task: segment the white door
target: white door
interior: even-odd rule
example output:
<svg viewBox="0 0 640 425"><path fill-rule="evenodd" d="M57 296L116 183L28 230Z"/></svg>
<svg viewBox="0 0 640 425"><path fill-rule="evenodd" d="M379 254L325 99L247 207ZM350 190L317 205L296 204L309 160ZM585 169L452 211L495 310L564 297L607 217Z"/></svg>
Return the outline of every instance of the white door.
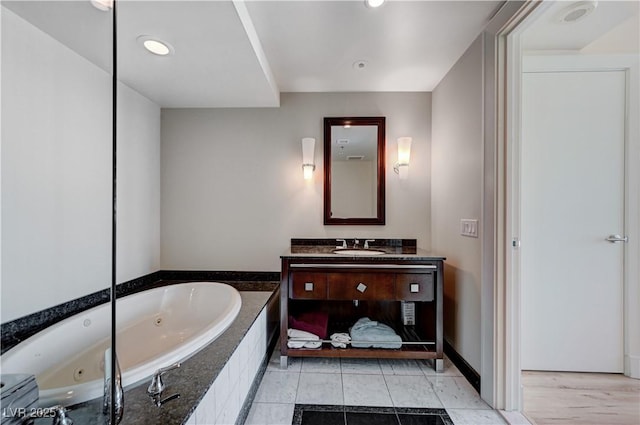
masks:
<svg viewBox="0 0 640 425"><path fill-rule="evenodd" d="M539 72L523 74L522 97L521 200L521 277L522 281L521 304L521 358L523 370L548 370L622 373L623 369L623 267L624 243L606 241L610 235L624 235L624 168L626 80L624 71L598 72Z"/></svg>

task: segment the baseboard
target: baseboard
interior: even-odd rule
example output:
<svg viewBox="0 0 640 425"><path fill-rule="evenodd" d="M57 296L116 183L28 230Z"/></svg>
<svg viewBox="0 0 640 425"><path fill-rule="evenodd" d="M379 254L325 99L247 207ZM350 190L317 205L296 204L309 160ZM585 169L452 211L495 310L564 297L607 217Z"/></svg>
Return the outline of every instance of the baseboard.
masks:
<svg viewBox="0 0 640 425"><path fill-rule="evenodd" d="M636 379L640 379L640 356L626 355L624 357L624 372L626 376Z"/></svg>
<svg viewBox="0 0 640 425"><path fill-rule="evenodd" d="M478 393L480 393L481 383L481 378L479 374L453 347L445 338L444 343L444 351L445 353L462 374L470 383Z"/></svg>

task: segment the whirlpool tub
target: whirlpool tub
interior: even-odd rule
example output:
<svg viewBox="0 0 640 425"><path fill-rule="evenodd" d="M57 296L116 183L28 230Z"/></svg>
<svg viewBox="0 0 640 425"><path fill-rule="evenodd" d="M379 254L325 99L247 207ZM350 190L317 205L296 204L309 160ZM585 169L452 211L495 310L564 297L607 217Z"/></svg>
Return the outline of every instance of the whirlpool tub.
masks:
<svg viewBox="0 0 640 425"><path fill-rule="evenodd" d="M230 326L240 311L241 297L237 290L229 285L213 282L191 282L155 288L118 299L117 304L117 351L124 387L151 376L155 370L186 358L214 340ZM110 345L110 329L111 325L110 304L106 303L64 320L36 334L2 355L1 362L3 373L35 373L39 389L41 407L59 404L67 406L100 397L103 393L104 352Z"/></svg>

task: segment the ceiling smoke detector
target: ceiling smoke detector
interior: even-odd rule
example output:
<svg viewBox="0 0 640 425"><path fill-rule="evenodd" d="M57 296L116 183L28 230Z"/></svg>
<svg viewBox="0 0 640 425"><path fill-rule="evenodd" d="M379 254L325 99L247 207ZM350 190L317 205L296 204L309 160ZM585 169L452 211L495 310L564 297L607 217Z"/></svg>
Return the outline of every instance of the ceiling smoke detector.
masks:
<svg viewBox="0 0 640 425"><path fill-rule="evenodd" d="M357 70L363 70L367 67L368 63L367 61L363 60L358 60L352 64L352 67Z"/></svg>
<svg viewBox="0 0 640 425"><path fill-rule="evenodd" d="M577 22L584 19L594 11L597 7L597 1L581 1L564 8L559 12L556 18L559 23L568 24Z"/></svg>

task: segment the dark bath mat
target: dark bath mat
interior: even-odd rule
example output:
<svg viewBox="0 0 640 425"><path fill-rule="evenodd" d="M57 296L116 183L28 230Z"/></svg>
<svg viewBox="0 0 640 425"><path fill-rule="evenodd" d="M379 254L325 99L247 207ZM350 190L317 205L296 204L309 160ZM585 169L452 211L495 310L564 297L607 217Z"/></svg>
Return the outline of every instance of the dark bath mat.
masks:
<svg viewBox="0 0 640 425"><path fill-rule="evenodd" d="M295 404L292 425L454 425L445 409L377 407L355 406L317 405Z"/></svg>

